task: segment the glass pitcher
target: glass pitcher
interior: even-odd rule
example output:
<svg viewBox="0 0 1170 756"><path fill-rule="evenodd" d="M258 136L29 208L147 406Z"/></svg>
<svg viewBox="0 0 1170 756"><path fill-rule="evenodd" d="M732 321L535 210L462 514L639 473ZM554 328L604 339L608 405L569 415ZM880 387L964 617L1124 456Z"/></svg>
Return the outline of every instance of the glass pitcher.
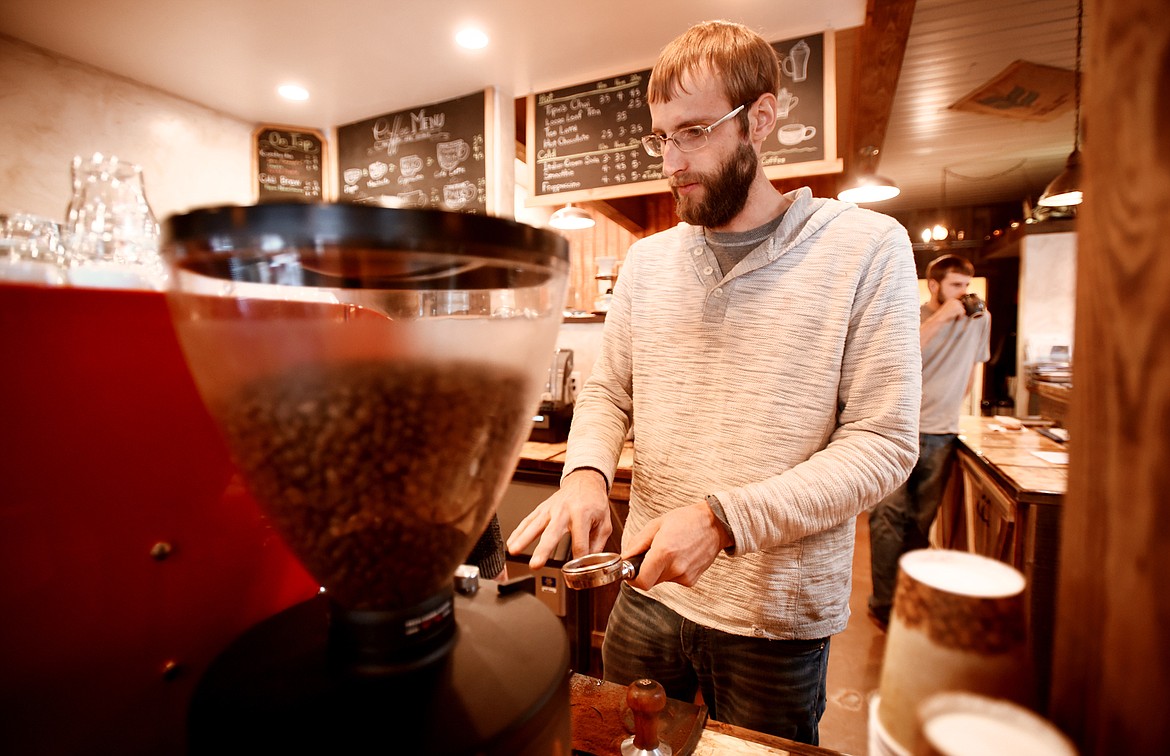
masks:
<svg viewBox="0 0 1170 756"><path fill-rule="evenodd" d="M168 271L159 253L159 224L146 199L141 166L96 152L90 159L75 157L72 162L72 195L63 232L70 282L76 285L164 289Z"/></svg>

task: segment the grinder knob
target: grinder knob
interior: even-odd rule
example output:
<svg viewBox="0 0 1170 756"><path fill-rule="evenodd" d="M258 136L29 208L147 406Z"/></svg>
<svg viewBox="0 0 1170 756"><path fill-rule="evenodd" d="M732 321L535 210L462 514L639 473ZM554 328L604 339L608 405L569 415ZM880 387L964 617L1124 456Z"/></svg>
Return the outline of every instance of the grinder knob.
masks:
<svg viewBox="0 0 1170 756"><path fill-rule="evenodd" d="M660 714L666 705L666 694L660 683L650 679L643 678L635 681L628 686L627 701L634 718L634 735L624 740L621 748L623 756L672 756L671 746L659 743L658 728Z"/></svg>

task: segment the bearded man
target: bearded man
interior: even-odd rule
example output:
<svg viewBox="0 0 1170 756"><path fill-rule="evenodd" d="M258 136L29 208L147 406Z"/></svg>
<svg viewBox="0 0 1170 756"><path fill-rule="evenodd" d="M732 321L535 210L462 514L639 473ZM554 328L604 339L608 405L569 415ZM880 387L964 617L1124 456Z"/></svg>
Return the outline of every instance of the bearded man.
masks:
<svg viewBox="0 0 1170 756"><path fill-rule="evenodd" d="M622 685L644 676L661 682L670 698L693 701L698 693L716 720L816 745L825 704L829 638L847 626L856 518L904 481L917 459L917 423L921 379L915 265L907 233L896 221L850 204L814 197L806 187L783 195L770 184L759 159L764 141L777 126L778 61L769 43L738 23L708 22L694 26L662 50L647 88L654 132L642 140L649 155L660 158L683 223L632 244L616 284L598 359L577 400L560 489L519 524L507 542L514 554L539 538L530 565L540 568L566 531L576 557L603 549L611 530L608 491L627 432L637 418L629 513L623 532L622 555L646 554L637 578L623 585L605 631L603 676Z"/></svg>
<svg viewBox="0 0 1170 756"><path fill-rule="evenodd" d="M894 598L899 559L904 553L929 546L929 534L945 492L959 429L962 402L973 388L977 366L990 358L990 316L979 309L970 316L962 302L975 271L970 260L946 253L932 260L925 269L929 298L921 305L922 394L919 425L919 458L907 481L875 506L869 517L873 591L868 600L868 614L883 631L887 629Z"/></svg>

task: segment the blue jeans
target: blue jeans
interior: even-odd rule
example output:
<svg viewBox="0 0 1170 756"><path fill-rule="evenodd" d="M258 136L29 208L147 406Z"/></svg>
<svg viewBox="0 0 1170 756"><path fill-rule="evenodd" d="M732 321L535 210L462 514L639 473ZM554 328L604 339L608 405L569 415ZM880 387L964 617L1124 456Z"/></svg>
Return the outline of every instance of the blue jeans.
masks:
<svg viewBox="0 0 1170 756"><path fill-rule="evenodd" d="M956 434L919 434L920 456L907 481L871 510L869 520L873 592L869 599L869 608L882 619L887 619L893 603L899 558L907 551L929 547L929 532L941 502L950 470Z"/></svg>
<svg viewBox="0 0 1170 756"><path fill-rule="evenodd" d="M691 703L700 690L710 717L718 721L814 745L819 741L819 721L825 710L829 639L801 640L781 640L733 635L696 624L624 584L608 621L602 651L605 680L624 685L645 677L663 684L667 697Z"/></svg>

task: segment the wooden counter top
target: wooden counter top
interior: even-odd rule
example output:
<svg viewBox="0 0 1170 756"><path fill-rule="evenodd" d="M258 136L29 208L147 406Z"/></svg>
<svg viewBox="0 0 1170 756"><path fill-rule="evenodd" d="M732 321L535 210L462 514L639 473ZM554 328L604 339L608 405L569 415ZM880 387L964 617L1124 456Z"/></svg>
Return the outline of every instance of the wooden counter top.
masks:
<svg viewBox="0 0 1170 756"><path fill-rule="evenodd" d="M529 441L524 444L517 466L517 470L552 472L559 474L563 471L567 443L546 443ZM624 446L615 473L615 481L627 482L630 480L633 461L633 442L627 441Z"/></svg>
<svg viewBox="0 0 1170 756"><path fill-rule="evenodd" d="M1045 459L1043 455L1054 454L1067 457L1067 444L1061 444L1043 436L1032 429L1010 430L999 424L994 417L963 416L960 421L959 452L970 454L983 462L998 482L1020 502L1042 504L1058 504L1067 489L1067 464Z"/></svg>

